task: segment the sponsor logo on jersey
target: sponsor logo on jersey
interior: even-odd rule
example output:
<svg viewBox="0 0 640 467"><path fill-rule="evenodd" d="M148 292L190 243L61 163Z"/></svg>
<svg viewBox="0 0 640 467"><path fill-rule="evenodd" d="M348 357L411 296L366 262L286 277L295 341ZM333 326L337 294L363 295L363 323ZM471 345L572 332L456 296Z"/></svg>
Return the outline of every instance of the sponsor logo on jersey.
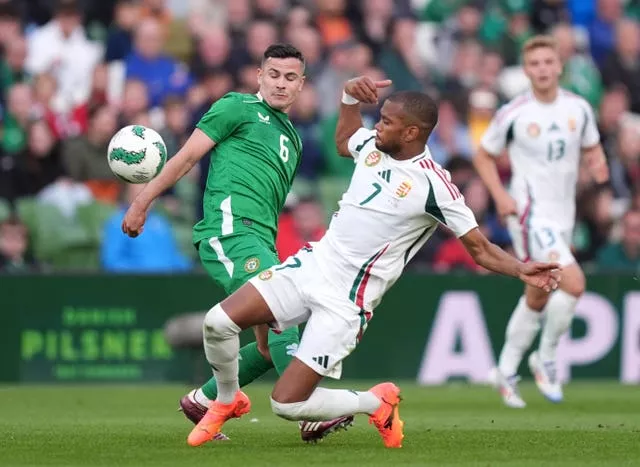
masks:
<svg viewBox="0 0 640 467"><path fill-rule="evenodd" d="M553 131L559 131L560 129L560 127L554 122L553 122L548 131L550 132Z"/></svg>
<svg viewBox="0 0 640 467"><path fill-rule="evenodd" d="M412 185L410 181L403 181L398 187L395 192L398 197L403 198L407 196L410 191L412 187Z"/></svg>
<svg viewBox="0 0 640 467"><path fill-rule="evenodd" d="M568 124L569 130L573 132L574 131L577 129L577 122L575 118L571 117L572 118L569 118Z"/></svg>
<svg viewBox="0 0 640 467"><path fill-rule="evenodd" d="M532 123L528 125L527 130L528 135L532 137L533 138L535 138L539 136L541 131L540 126L536 123Z"/></svg>
<svg viewBox="0 0 640 467"><path fill-rule="evenodd" d="M271 279L273 275L273 272L270 270L267 270L263 271L258 275L259 279L263 280L264 281Z"/></svg>
<svg viewBox="0 0 640 467"><path fill-rule="evenodd" d="M379 151L375 150L368 154L365 160L365 165L369 167L371 167L377 165L380 161L382 157L382 155Z"/></svg>
<svg viewBox="0 0 640 467"><path fill-rule="evenodd" d="M244 268L246 272L250 273L254 272L259 268L260 264L260 260L256 257L253 257L248 259L245 263Z"/></svg>
<svg viewBox="0 0 640 467"><path fill-rule="evenodd" d="M256 112L258 113L259 121L266 124L270 124L270 116L268 115L264 116L266 115L261 114L261 112Z"/></svg>

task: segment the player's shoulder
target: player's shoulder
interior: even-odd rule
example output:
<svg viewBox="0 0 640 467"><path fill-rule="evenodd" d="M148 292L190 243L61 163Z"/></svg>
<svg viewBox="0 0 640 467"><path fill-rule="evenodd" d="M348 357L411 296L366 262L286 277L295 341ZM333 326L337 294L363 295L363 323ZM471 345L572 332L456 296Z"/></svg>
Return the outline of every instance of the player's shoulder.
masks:
<svg viewBox="0 0 640 467"><path fill-rule="evenodd" d="M533 96L530 91L526 91L517 95L509 101L501 106L496 113L494 120L498 123L502 123L513 120L532 103L534 102Z"/></svg>
<svg viewBox="0 0 640 467"><path fill-rule="evenodd" d="M432 159L428 152L425 156L414 160L412 164L416 173L416 180L418 184L424 186L428 192L433 192L437 200L441 201L450 200L456 200L461 197L460 191L455 185L452 180L450 172Z"/></svg>
<svg viewBox="0 0 640 467"><path fill-rule="evenodd" d="M559 92L559 96L563 104L573 105L581 109L586 111L591 109L591 106L587 100L581 96L563 88L560 88Z"/></svg>

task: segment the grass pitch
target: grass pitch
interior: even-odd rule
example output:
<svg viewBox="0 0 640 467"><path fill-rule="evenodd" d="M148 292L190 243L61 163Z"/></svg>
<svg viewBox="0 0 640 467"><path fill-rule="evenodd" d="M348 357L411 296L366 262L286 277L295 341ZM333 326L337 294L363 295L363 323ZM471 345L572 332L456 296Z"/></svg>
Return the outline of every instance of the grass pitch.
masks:
<svg viewBox="0 0 640 467"><path fill-rule="evenodd" d="M421 388L411 384L401 384L404 400L401 406L401 416L405 421L405 446L398 450L385 450L377 433L364 416L357 417L355 426L348 431L335 434L316 445L302 444L296 424L278 419L270 413L268 401L270 384L251 385L246 391L253 403L253 411L242 419L229 422L224 431L233 439L229 442L210 443L200 448L190 448L185 442L191 426L177 410L177 400L188 388L179 386L44 386L0 387L0 466L154 466L297 466L303 465L344 466L593 466L640 465L640 392L639 388L609 383L573 383L566 388L566 403L553 405L545 401L532 384L523 384L523 396L529 405L525 410L508 409L502 406L497 395L488 388L457 385L435 388ZM341 386L364 390L368 385L359 383Z"/></svg>

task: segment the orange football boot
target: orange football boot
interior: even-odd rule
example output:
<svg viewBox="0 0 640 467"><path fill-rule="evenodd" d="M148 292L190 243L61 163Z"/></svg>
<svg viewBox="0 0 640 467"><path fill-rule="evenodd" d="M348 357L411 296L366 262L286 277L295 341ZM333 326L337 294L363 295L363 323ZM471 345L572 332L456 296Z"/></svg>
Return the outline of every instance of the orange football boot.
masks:
<svg viewBox="0 0 640 467"><path fill-rule="evenodd" d="M251 403L247 395L241 391L237 391L234 400L229 404L223 404L216 401L211 402L208 410L204 416L193 429L189 435L187 441L190 446L198 446L215 438L226 421L232 418L237 418L249 412L251 407Z"/></svg>
<svg viewBox="0 0 640 467"><path fill-rule="evenodd" d="M403 431L404 422L400 419L398 407L401 400L400 393L400 389L394 384L390 382L386 382L377 385L369 390L381 400L381 404L374 414L369 417L369 423L375 425L379 432L383 440L385 446L389 448L401 448L404 436Z"/></svg>

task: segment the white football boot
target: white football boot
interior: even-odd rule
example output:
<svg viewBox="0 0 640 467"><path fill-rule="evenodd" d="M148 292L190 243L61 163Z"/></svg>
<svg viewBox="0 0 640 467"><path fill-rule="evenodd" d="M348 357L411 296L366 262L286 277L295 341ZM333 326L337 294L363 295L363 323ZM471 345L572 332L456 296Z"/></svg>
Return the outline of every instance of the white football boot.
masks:
<svg viewBox="0 0 640 467"><path fill-rule="evenodd" d="M555 362L542 362L537 351L535 351L530 356L528 360L529 367L538 388L545 398L554 403L559 403L563 401L563 394L562 387L557 378Z"/></svg>
<svg viewBox="0 0 640 467"><path fill-rule="evenodd" d="M495 389L497 389L501 396L505 405L511 408L525 408L526 404L519 394L518 383L521 377L514 375L508 378L503 375L498 368L493 368L489 375L489 381Z"/></svg>

